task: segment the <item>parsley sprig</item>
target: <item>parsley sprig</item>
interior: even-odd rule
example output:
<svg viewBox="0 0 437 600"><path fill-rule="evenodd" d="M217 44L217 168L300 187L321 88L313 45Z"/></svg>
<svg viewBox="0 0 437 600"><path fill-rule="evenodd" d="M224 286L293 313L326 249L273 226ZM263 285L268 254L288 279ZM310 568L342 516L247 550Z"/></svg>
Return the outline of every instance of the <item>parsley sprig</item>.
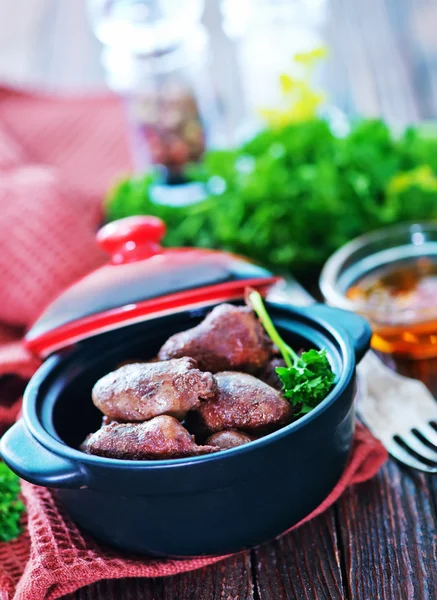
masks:
<svg viewBox="0 0 437 600"><path fill-rule="evenodd" d="M20 490L20 485L18 476L13 473L4 463L0 461L0 542L6 542L16 538L21 532L20 521L21 515L25 509L24 505L19 498Z"/></svg>
<svg viewBox="0 0 437 600"><path fill-rule="evenodd" d="M253 291L249 294L248 299L273 343L278 347L287 367L277 367L276 372L283 385L282 393L297 410L296 416L300 416L308 413L314 408L325 398L332 388L335 378L327 357L326 349L317 350L311 349L299 355L282 339L274 325L264 305L261 295L257 291Z"/></svg>

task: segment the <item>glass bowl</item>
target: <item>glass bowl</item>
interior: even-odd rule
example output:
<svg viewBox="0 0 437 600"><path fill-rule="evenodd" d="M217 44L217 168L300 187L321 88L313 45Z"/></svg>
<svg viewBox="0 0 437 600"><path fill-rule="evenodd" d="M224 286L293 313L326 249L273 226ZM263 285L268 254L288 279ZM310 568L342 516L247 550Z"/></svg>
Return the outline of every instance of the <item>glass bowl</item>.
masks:
<svg viewBox="0 0 437 600"><path fill-rule="evenodd" d="M403 355L415 358L425 358L437 356L437 222L400 224L363 235L353 240L334 253L324 266L320 280L320 288L327 303L334 306L359 313L368 319L373 328L372 348L383 352ZM372 276L377 279L379 274L384 274L391 270L404 268L416 270L427 269L430 274L427 280L428 289L421 302L412 303L408 293L398 300L389 302L382 295L380 302L363 298L362 294L353 295L353 289L367 277L368 282Z"/></svg>

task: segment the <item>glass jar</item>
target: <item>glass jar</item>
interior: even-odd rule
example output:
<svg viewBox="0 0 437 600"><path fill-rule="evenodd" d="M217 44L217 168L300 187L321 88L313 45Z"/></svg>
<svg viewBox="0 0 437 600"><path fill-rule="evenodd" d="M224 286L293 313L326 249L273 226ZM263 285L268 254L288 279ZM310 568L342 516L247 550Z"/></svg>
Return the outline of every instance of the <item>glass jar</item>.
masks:
<svg viewBox="0 0 437 600"><path fill-rule="evenodd" d="M182 3L177 0L95 0L89 2L91 18L96 35L104 45L102 58L110 88L122 95L126 104L134 162L137 171L142 172L152 165L160 165L164 169L167 182L176 183L181 180L184 165L201 157L207 145L214 147L221 145L220 119L215 96L208 72L209 43L205 29L200 23L203 7L203 0L192 0Z"/></svg>
<svg viewBox="0 0 437 600"><path fill-rule="evenodd" d="M437 304L435 300L437 285L437 222L399 224L359 236L335 252L326 263L321 274L320 287L327 304L362 314L371 323L373 331L372 347L380 352L417 359L437 357Z"/></svg>

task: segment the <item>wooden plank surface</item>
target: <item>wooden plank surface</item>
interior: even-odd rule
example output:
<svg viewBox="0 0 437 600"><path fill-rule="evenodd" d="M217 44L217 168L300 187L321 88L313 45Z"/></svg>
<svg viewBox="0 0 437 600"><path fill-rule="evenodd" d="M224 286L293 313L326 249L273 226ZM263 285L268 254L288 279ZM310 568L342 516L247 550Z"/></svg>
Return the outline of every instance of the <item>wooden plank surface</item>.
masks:
<svg viewBox="0 0 437 600"><path fill-rule="evenodd" d="M196 572L164 579L103 582L90 586L66 597L70 600L283 600L305 599L386 600L429 600L437 598L437 544L436 537L437 479L409 471L390 461L372 482L359 485L347 491L337 504L324 515L281 539L253 551ZM331 0L327 33L332 52L327 78L332 100L349 114L382 115L396 125L424 118L436 118L437 109L437 1L426 0ZM437 365L423 361L415 364L401 363L401 370L436 384Z"/></svg>
<svg viewBox="0 0 437 600"><path fill-rule="evenodd" d="M116 599L125 600L248 600L254 600L253 586L249 553L235 557L232 557L217 564L197 571L167 578L147 579L124 579L116 581L102 581L82 589L76 593L65 597L65 600L93 600L97 599L106 600Z"/></svg>
<svg viewBox="0 0 437 600"><path fill-rule="evenodd" d="M327 512L306 525L274 542L263 546L252 552L252 570L258 598L264 600L286 600L292 598L296 598L308 600L339 600L345 598L345 587L346 583L343 578L339 547L336 529L336 513L335 508L330 508Z"/></svg>
<svg viewBox="0 0 437 600"><path fill-rule="evenodd" d="M423 475L401 467L391 459L373 481L356 486L346 492L337 504L338 520L342 550L345 562L349 598L356 600L395 600L400 599L434 600L437 596L437 572L435 567L437 559L436 515L432 495L427 480Z"/></svg>

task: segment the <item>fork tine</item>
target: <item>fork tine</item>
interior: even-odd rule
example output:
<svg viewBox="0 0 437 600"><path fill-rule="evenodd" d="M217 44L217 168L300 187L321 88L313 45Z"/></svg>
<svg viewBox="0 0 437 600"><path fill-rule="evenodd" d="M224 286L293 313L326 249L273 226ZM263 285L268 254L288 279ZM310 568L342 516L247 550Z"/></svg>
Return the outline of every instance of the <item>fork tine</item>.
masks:
<svg viewBox="0 0 437 600"><path fill-rule="evenodd" d="M424 472L431 473L437 473L437 466L433 467L421 462L414 457L401 446L393 439L393 442L387 445L387 449L392 456L402 463L408 466Z"/></svg>
<svg viewBox="0 0 437 600"><path fill-rule="evenodd" d="M437 468L437 451L432 449L428 446L422 441L412 432L406 435L400 436L398 437L409 449L413 451L422 458L436 463Z"/></svg>
<svg viewBox="0 0 437 600"><path fill-rule="evenodd" d="M430 424L424 423L420 425L420 428L416 427L417 430L426 440L437 448L437 432Z"/></svg>

